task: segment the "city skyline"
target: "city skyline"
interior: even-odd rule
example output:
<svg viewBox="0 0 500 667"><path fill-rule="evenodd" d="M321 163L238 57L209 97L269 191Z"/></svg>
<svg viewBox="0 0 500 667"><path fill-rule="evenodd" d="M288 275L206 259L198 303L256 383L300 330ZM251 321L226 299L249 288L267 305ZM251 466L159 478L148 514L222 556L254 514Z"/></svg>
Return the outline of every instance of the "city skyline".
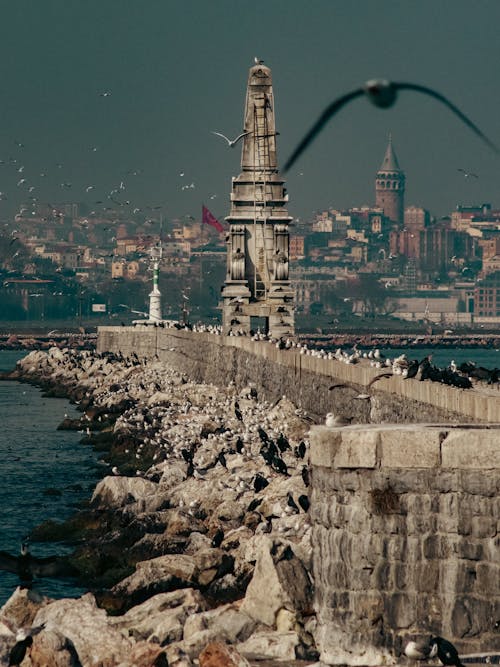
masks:
<svg viewBox="0 0 500 667"><path fill-rule="evenodd" d="M231 148L212 132L216 131L235 138L242 129L246 77L256 55L272 68L275 91L279 166L283 165L296 144L328 101L376 76L425 84L442 92L480 127L494 142L500 143L500 124L495 110L500 102L500 85L495 85L499 49L495 34L500 20L500 4L459 0L430 3L362 2L351 5L333 0L311 4L296 0L238 6L223 0L214 3L192 2L86 2L47 0L44 4L23 0L6 8L0 41L6 97L0 127L0 218L6 220L32 195L40 201L83 201L96 208L107 206L111 190L129 209L158 206L165 217L199 216L203 202L219 217L228 216L231 178L239 172L241 146ZM487 203L500 207L498 188L500 160L451 114L433 100L407 94L392 109L380 110L359 99L338 116L287 176L291 216L306 218L315 210L375 205L375 177L383 158L390 133L407 182L405 204L424 207L437 217L450 213L457 204Z"/></svg>

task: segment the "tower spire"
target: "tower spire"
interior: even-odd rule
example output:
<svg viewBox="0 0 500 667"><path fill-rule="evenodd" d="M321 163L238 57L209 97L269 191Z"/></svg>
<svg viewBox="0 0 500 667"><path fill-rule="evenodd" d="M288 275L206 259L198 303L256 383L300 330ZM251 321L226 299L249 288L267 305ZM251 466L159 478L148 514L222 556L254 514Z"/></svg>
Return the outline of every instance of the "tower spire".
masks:
<svg viewBox="0 0 500 667"><path fill-rule="evenodd" d="M399 165L393 146L392 141L392 133L389 133L388 144L384 158L384 159L380 168L381 171L401 171Z"/></svg>

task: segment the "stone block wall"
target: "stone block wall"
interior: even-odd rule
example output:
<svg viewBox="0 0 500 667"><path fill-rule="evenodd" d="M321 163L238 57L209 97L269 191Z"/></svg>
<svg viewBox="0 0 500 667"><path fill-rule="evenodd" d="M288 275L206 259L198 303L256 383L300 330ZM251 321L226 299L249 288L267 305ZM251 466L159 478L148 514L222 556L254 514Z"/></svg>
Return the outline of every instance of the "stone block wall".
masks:
<svg viewBox="0 0 500 667"><path fill-rule="evenodd" d="M353 400L357 394L365 392L367 384L382 372L366 363L348 365L340 362L301 354L296 350L281 350L271 343L254 341L247 337L224 337L211 334L143 325L132 327L98 327L98 350L122 351L125 355L134 352L143 357L157 358L196 381L202 381L225 387L230 380L240 388L252 382L257 386L261 398L274 402L285 395L299 407L308 412L315 421L322 422L327 412L353 417L355 423L381 422L400 423L442 421L447 420L464 423L485 421L500 422L500 396L486 395L476 390L463 390L429 381L405 380L399 377L385 378L372 385L370 401Z"/></svg>
<svg viewBox="0 0 500 667"><path fill-rule="evenodd" d="M496 626L500 616L500 428L434 426L418 425L361 426L339 428L313 427L310 434L312 475L310 512L313 529L313 562L318 628L317 637L322 664L377 665L397 660L408 640L436 633L452 640L463 654L500 650L500 635Z"/></svg>

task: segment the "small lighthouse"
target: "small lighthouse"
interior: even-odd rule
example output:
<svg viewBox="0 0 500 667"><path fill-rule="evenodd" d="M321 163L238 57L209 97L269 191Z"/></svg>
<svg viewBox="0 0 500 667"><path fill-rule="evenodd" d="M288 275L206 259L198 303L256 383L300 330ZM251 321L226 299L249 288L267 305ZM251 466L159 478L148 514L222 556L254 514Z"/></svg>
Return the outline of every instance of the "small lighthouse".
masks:
<svg viewBox="0 0 500 667"><path fill-rule="evenodd" d="M150 302L149 303L149 322L158 322L162 320L161 301L161 293L159 289L159 266L162 255L162 251L161 242L151 248L150 252L153 270L153 288L149 295Z"/></svg>

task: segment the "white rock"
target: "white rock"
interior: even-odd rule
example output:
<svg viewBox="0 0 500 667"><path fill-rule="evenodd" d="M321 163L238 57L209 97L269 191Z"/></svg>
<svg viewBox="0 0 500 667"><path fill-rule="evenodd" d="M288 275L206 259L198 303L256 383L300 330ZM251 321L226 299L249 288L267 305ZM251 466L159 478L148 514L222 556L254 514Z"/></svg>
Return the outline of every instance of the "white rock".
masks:
<svg viewBox="0 0 500 667"><path fill-rule="evenodd" d="M257 660L269 660L274 659L282 661L294 661L296 658L296 648L300 643L299 638L296 632L262 632L253 634L250 638L243 642L236 645L237 650L248 659Z"/></svg>
<svg viewBox="0 0 500 667"><path fill-rule="evenodd" d="M92 496L91 503L96 506L108 508L111 507L121 507L133 501L144 500L149 497L154 495L157 489L157 484L141 477L106 476L97 485Z"/></svg>

